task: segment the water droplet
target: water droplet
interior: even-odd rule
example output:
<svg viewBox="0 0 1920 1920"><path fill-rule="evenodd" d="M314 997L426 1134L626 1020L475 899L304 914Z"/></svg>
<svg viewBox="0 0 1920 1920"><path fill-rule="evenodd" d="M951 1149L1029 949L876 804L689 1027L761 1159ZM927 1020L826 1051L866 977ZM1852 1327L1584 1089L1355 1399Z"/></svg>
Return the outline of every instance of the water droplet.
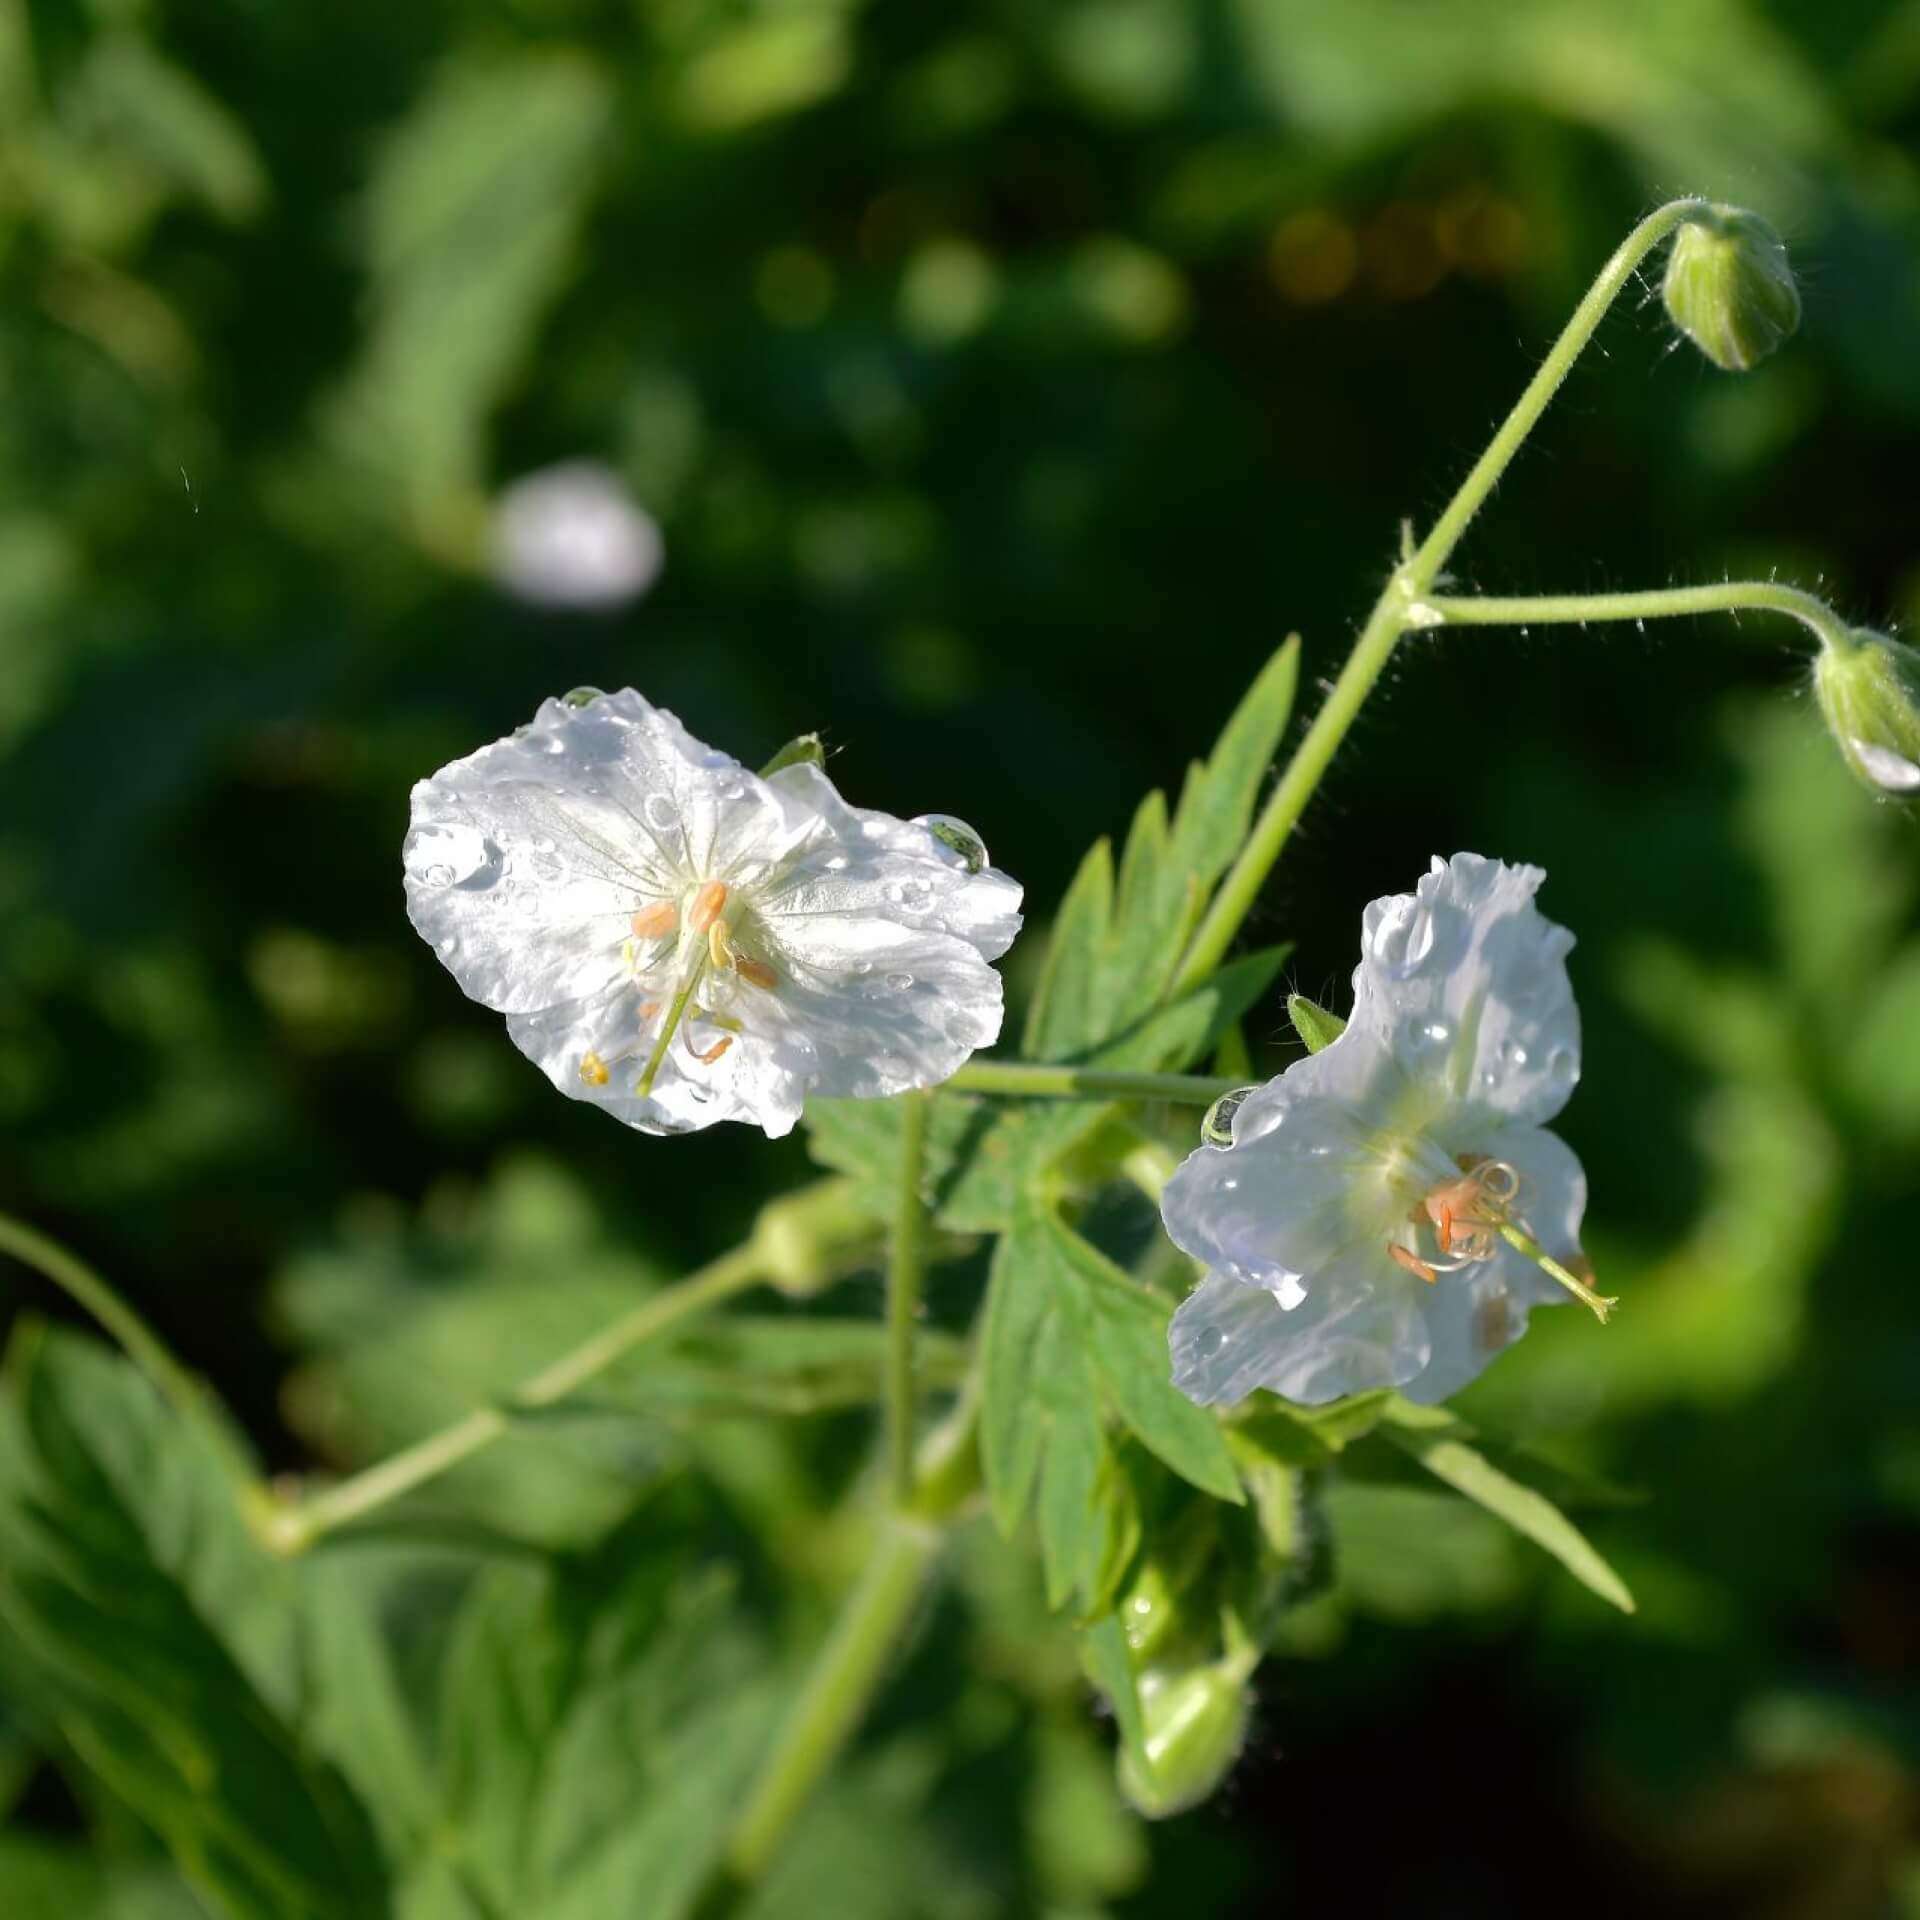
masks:
<svg viewBox="0 0 1920 1920"><path fill-rule="evenodd" d="M1234 1142L1233 1125L1234 1117L1246 1100L1257 1088L1248 1086L1233 1090L1219 1097L1207 1110L1201 1121L1200 1136L1204 1145L1217 1148L1230 1147Z"/></svg>
<svg viewBox="0 0 1920 1920"><path fill-rule="evenodd" d="M438 951L444 956L452 956L458 951L459 943L456 936L449 934L441 939L438 943Z"/></svg>
<svg viewBox="0 0 1920 1920"><path fill-rule="evenodd" d="M889 897L908 911L917 913L926 911L933 903L933 889L929 883L916 877L892 883L888 889Z"/></svg>
<svg viewBox="0 0 1920 1920"><path fill-rule="evenodd" d="M1220 1181L1221 1190L1230 1192L1238 1190L1241 1181L1236 1177L1230 1177Z"/></svg>
<svg viewBox="0 0 1920 1920"><path fill-rule="evenodd" d="M1212 1358L1221 1352L1227 1344L1227 1337L1224 1331L1216 1326L1208 1326L1200 1329L1194 1336L1194 1347L1197 1355L1204 1359Z"/></svg>
<svg viewBox="0 0 1920 1920"><path fill-rule="evenodd" d="M891 972L884 977L886 986L896 991L905 991L914 985L914 976L908 972Z"/></svg>
<svg viewBox="0 0 1920 1920"><path fill-rule="evenodd" d="M1509 1066L1515 1069L1522 1069L1529 1063L1530 1057L1528 1050L1523 1044L1516 1040L1509 1039L1502 1047L1502 1057Z"/></svg>
<svg viewBox="0 0 1920 1920"><path fill-rule="evenodd" d="M468 883L478 876L484 886L497 878L504 862L500 848L473 828L463 825L433 825L418 827L408 837L403 853L406 870L424 886L437 889Z"/></svg>
<svg viewBox="0 0 1920 1920"><path fill-rule="evenodd" d="M837 872L845 870L850 864L848 857L843 854L836 854L829 857L824 864L827 871Z"/></svg>
<svg viewBox="0 0 1920 1920"><path fill-rule="evenodd" d="M1436 935L1434 917L1430 909L1415 896L1400 896L1385 903L1383 914L1374 931L1371 944L1373 960L1392 978L1405 978L1417 972L1433 951Z"/></svg>
<svg viewBox="0 0 1920 1920"><path fill-rule="evenodd" d="M605 697L604 693L601 689L591 686L579 686L561 696L562 704L574 708L584 708Z"/></svg>
<svg viewBox="0 0 1920 1920"><path fill-rule="evenodd" d="M1546 1066L1549 1077L1556 1082L1570 1086L1579 1078L1579 1069L1577 1057L1572 1048L1563 1045L1554 1047L1547 1058Z"/></svg>
<svg viewBox="0 0 1920 1920"><path fill-rule="evenodd" d="M979 873L989 864L987 850L981 836L965 822L952 815L933 813L915 817L913 823L926 829L954 864L969 873Z"/></svg>
<svg viewBox="0 0 1920 1920"><path fill-rule="evenodd" d="M648 795L641 808L648 824L658 831L669 831L679 823L680 815L676 803L668 796L661 794Z"/></svg>
<svg viewBox="0 0 1920 1920"><path fill-rule="evenodd" d="M558 732L550 732L542 736L541 745L545 751L557 755L566 752L566 742Z"/></svg>
<svg viewBox="0 0 1920 1920"><path fill-rule="evenodd" d="M864 959L853 962L851 970L857 975L864 975L872 972L872 962Z"/></svg>

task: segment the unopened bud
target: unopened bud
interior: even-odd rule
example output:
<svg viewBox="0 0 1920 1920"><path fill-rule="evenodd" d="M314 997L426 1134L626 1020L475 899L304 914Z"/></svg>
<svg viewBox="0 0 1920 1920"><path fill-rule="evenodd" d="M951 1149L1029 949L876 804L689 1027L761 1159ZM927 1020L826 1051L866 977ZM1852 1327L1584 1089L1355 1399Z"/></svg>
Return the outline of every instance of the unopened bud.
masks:
<svg viewBox="0 0 1920 1920"><path fill-rule="evenodd" d="M1802 307L1783 243L1764 219L1740 208L1716 206L1690 218L1673 237L1666 268L1662 295L1670 318L1718 368L1746 372L1796 332Z"/></svg>
<svg viewBox="0 0 1920 1920"><path fill-rule="evenodd" d="M1198 1804L1218 1786L1240 1755L1249 1720L1248 1662L1233 1656L1211 1664L1181 1670L1151 1669L1139 1679L1139 1698L1145 1733L1143 1748L1123 1743L1116 1772L1121 1791L1138 1812L1149 1818L1165 1818Z"/></svg>
<svg viewBox="0 0 1920 1920"><path fill-rule="evenodd" d="M1849 646L1827 642L1815 664L1815 688L1822 712L1845 761L1860 779L1880 794L1905 797L1920 793L1920 652L1882 634L1856 629Z"/></svg>
<svg viewBox="0 0 1920 1920"><path fill-rule="evenodd" d="M839 1278L872 1260L881 1238L881 1228L855 1202L855 1183L849 1179L828 1179L768 1204L759 1212L751 1243L764 1268L767 1281L782 1293L803 1298L818 1293Z"/></svg>
<svg viewBox="0 0 1920 1920"><path fill-rule="evenodd" d="M1347 1022L1340 1016L1325 1009L1298 993L1288 995L1287 1011L1297 1034L1310 1054L1323 1050L1344 1032Z"/></svg>

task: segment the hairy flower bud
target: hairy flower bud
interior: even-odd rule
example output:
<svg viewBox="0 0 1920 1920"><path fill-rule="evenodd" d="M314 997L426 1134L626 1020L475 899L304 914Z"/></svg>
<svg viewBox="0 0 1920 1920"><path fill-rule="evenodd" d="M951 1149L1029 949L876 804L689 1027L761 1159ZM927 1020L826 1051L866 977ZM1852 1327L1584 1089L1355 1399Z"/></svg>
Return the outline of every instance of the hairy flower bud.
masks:
<svg viewBox="0 0 1920 1920"><path fill-rule="evenodd" d="M1149 1818L1164 1818L1196 1805L1213 1791L1237 1759L1245 1740L1249 1715L1248 1660L1231 1656L1219 1661L1182 1670L1152 1669L1140 1677L1139 1695L1145 1733L1144 1750L1123 1744L1117 1769L1120 1789L1137 1811Z"/></svg>
<svg viewBox="0 0 1920 1920"><path fill-rule="evenodd" d="M1824 717L1847 764L1860 779L1882 795L1909 796L1920 792L1920 653L1884 635L1862 629L1853 635L1854 644L1844 647L1831 643L1824 646L1815 666L1815 689Z"/></svg>
<svg viewBox="0 0 1920 1920"><path fill-rule="evenodd" d="M1718 205L1690 219L1674 236L1665 271L1663 297L1669 317L1715 365L1726 371L1746 371L1765 358L1796 331L1802 308L1784 245L1770 226L1753 212Z"/></svg>

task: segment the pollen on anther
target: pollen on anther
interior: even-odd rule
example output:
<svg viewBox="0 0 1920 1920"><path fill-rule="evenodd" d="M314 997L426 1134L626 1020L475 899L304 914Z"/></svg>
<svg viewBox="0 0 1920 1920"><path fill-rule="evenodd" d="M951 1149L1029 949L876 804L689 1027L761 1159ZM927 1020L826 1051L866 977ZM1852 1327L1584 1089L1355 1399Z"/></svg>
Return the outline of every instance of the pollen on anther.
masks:
<svg viewBox="0 0 1920 1920"><path fill-rule="evenodd" d="M772 967L761 961L735 953L733 967L741 979L749 984L764 990L772 990L778 983L778 976Z"/></svg>
<svg viewBox="0 0 1920 1920"><path fill-rule="evenodd" d="M582 1056L578 1070L581 1081L585 1084L597 1087L607 1085L611 1076L605 1062L597 1052L589 1051Z"/></svg>
<svg viewBox="0 0 1920 1920"><path fill-rule="evenodd" d="M675 931L679 920L678 908L671 900L658 900L636 911L631 918L631 930L636 939L647 940L660 938Z"/></svg>
<svg viewBox="0 0 1920 1920"><path fill-rule="evenodd" d="M710 879L699 887L688 909L687 922L693 933L702 934L720 917L730 893L726 882Z"/></svg>
<svg viewBox="0 0 1920 1920"><path fill-rule="evenodd" d="M1428 1284L1436 1284L1438 1276L1436 1270L1398 1242L1389 1242L1387 1248L1389 1256L1401 1267Z"/></svg>
<svg viewBox="0 0 1920 1920"><path fill-rule="evenodd" d="M725 1035L706 1050L693 1052L693 1058L702 1065L710 1065L717 1061L733 1044L733 1036Z"/></svg>

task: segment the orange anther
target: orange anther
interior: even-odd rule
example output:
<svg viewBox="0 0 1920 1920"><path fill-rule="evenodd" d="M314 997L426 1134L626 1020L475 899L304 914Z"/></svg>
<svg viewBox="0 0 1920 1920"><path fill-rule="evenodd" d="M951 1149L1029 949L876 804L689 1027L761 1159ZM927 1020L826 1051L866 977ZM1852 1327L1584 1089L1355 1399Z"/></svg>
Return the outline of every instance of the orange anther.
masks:
<svg viewBox="0 0 1920 1920"><path fill-rule="evenodd" d="M693 1058L701 1064L709 1065L718 1060L733 1044L733 1036L725 1035L707 1050L693 1052Z"/></svg>
<svg viewBox="0 0 1920 1920"><path fill-rule="evenodd" d="M648 1001L641 1004L638 1010L637 1018L642 1026L656 1016L661 1010L660 1002L655 1001Z"/></svg>
<svg viewBox="0 0 1920 1920"><path fill-rule="evenodd" d="M772 990L778 984L778 977L774 969L763 962L736 953L734 960L734 967L740 978L749 984L765 990Z"/></svg>
<svg viewBox="0 0 1920 1920"><path fill-rule="evenodd" d="M1435 1236L1441 1252L1450 1254L1453 1249L1453 1214L1450 1208L1442 1206L1436 1214L1434 1221Z"/></svg>
<svg viewBox="0 0 1920 1920"><path fill-rule="evenodd" d="M1397 1242L1390 1242L1387 1249L1391 1258L1400 1266L1428 1284L1436 1283L1438 1276L1433 1268Z"/></svg>
<svg viewBox="0 0 1920 1920"><path fill-rule="evenodd" d="M675 931L679 921L678 907L672 901L658 900L636 911L631 918L631 931L636 939L649 940L660 938Z"/></svg>
<svg viewBox="0 0 1920 1920"><path fill-rule="evenodd" d="M717 880L708 880L698 889L688 910L687 923L694 933L704 934L724 910L729 894L727 883Z"/></svg>

